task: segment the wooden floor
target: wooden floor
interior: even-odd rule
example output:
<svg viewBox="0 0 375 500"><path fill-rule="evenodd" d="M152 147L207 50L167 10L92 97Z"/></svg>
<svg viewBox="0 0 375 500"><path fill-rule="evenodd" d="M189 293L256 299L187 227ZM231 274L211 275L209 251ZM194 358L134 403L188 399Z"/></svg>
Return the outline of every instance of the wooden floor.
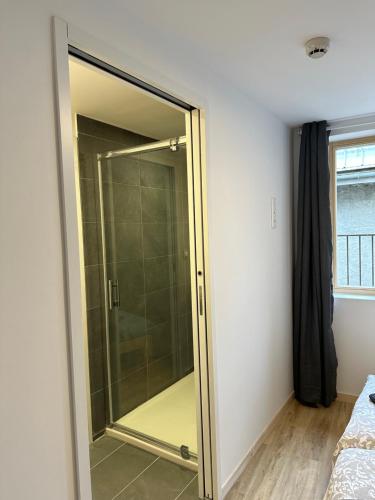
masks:
<svg viewBox="0 0 375 500"><path fill-rule="evenodd" d="M332 454L336 444L344 429L350 417L353 405L347 402L335 401L330 408L309 408L301 405L293 399L277 419L269 434L265 437L256 453L251 459L240 477L224 500L322 500L327 487L330 475Z"/></svg>

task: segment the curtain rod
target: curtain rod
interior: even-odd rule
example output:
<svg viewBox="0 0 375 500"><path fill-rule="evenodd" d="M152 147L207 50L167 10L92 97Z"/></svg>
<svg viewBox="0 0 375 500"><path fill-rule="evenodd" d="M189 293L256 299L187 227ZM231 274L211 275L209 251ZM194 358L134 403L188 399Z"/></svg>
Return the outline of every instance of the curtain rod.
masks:
<svg viewBox="0 0 375 500"><path fill-rule="evenodd" d="M371 114L367 115L335 120L328 121L327 127L327 131L330 131L334 133L337 131L344 133L359 131L364 131L368 128L370 130L375 129L375 114ZM298 132L298 136L302 134L302 126L297 128Z"/></svg>
<svg viewBox="0 0 375 500"><path fill-rule="evenodd" d="M302 135L302 127L299 127L298 130L298 135ZM332 129L328 124L326 128L327 131L331 131L335 129Z"/></svg>

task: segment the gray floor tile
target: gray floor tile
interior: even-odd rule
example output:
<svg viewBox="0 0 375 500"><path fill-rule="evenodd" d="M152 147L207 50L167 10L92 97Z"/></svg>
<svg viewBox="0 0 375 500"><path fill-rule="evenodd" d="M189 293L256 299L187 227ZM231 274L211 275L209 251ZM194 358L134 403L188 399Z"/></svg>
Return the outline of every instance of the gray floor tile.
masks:
<svg viewBox="0 0 375 500"><path fill-rule="evenodd" d="M110 500L155 460L155 456L149 453L126 444L120 448L102 462L92 469L91 473L91 477L93 500Z"/></svg>
<svg viewBox="0 0 375 500"><path fill-rule="evenodd" d="M163 459L159 459L150 467L137 479L122 492L115 500L174 500L189 482L194 477L195 473L178 465Z"/></svg>
<svg viewBox="0 0 375 500"><path fill-rule="evenodd" d="M90 463L91 467L93 467L111 453L124 444L123 442L113 438L107 436L103 436L95 441L90 447Z"/></svg>
<svg viewBox="0 0 375 500"><path fill-rule="evenodd" d="M198 491L198 477L196 476L195 478L182 493L179 497L178 495L178 500L199 500Z"/></svg>

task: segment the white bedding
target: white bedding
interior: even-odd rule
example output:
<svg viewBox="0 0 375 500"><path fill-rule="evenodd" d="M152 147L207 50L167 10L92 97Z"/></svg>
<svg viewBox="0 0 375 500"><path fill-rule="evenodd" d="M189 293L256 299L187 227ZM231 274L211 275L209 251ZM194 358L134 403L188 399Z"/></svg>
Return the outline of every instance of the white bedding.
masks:
<svg viewBox="0 0 375 500"><path fill-rule="evenodd" d="M375 499L375 450L359 449L350 448L342 451L337 459L324 500L362 500Z"/></svg>
<svg viewBox="0 0 375 500"><path fill-rule="evenodd" d="M357 401L354 407L351 418L345 430L336 447L334 454L334 462L342 451L343 450L349 448L358 448L371 450L375 450L375 404L369 400L369 394L375 393L375 375L369 375L366 384Z"/></svg>

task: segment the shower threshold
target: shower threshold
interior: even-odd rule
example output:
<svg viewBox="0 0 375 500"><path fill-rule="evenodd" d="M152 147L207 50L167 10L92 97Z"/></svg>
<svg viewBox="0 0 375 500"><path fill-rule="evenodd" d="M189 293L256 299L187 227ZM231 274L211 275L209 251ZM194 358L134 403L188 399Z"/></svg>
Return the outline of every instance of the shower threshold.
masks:
<svg viewBox="0 0 375 500"><path fill-rule="evenodd" d="M196 471L197 467L197 434L194 377L194 373L191 373L116 421L111 428L106 429L107 435L117 438L151 452ZM190 459L182 458L180 452L181 445L189 448Z"/></svg>

